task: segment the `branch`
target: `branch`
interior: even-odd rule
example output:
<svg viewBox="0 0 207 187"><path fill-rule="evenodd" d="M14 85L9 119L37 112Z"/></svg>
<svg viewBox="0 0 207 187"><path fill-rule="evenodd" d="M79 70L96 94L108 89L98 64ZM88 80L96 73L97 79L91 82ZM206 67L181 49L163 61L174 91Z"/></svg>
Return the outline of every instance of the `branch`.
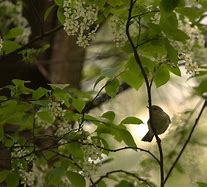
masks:
<svg viewBox="0 0 207 187"><path fill-rule="evenodd" d="M36 42L44 38L49 36L54 33L62 29L64 27L61 25L59 26L58 26L55 28L49 31L45 32L44 32L43 36L42 34L38 36L37 36L31 40L25 45L5 55L0 58L0 63L4 61L4 60L9 58L10 57L11 57L16 54L26 49Z"/></svg>
<svg viewBox="0 0 207 187"><path fill-rule="evenodd" d="M105 93L100 95L100 90L99 92L95 97L95 98L88 102L85 108L84 112L86 113L95 108L100 106L102 104L110 100L111 99L113 99ZM119 92L118 90L117 95L129 89L131 87L128 84L124 83L122 83L119 88Z"/></svg>
<svg viewBox="0 0 207 187"><path fill-rule="evenodd" d="M110 174L111 175L115 173L123 173L125 174L133 177L139 181L140 181L146 184L151 187L154 187L155 185L147 180L136 175L135 173L126 171L124 170L118 169L120 170L115 170L108 172L104 175L102 176L96 181L93 183L97 184L102 180L105 178L108 178Z"/></svg>
<svg viewBox="0 0 207 187"><path fill-rule="evenodd" d="M196 127L203 112L207 104L207 101L205 101L198 115L198 117L197 117L191 130L182 148L180 151L180 152L172 165L167 174L164 180L164 184L166 183L171 173L175 167L177 163L182 155L185 149L189 143L191 139L193 133Z"/></svg>
<svg viewBox="0 0 207 187"><path fill-rule="evenodd" d="M106 148L101 146L95 145L92 143L86 143L76 140L70 139L68 140L67 138L67 142L62 144L58 144L58 146L59 146L75 142L80 144L83 145L94 146L96 148L111 152L117 152L129 149L136 150L144 152L148 154L159 164L160 161L159 160L153 153L148 150L138 147L123 147L115 149ZM58 140L59 142L62 138ZM63 137L66 135L61 136ZM66 134L68 134L67 132Z"/></svg>
<svg viewBox="0 0 207 187"><path fill-rule="evenodd" d="M146 88L147 92L149 108L149 118L150 124L152 124L151 113L152 100L151 93L151 85L149 81L146 73L142 64L141 60L137 51L137 49L133 41L131 36L130 35L130 23L132 18L133 20L132 13L133 7L134 5L133 0L130 0L130 5L128 13L128 17L126 25L126 34L131 45L134 55L136 61L140 68L142 74L145 81ZM160 165L160 187L164 187L164 168L163 157L163 153L161 143L161 141L157 134L155 129L154 129L152 125L151 127L155 136L159 152L160 158L159 167Z"/></svg>
<svg viewBox="0 0 207 187"><path fill-rule="evenodd" d="M152 13L156 13L161 11L157 9L158 10L153 10L142 13L131 17L132 19L137 17L141 17L148 14Z"/></svg>

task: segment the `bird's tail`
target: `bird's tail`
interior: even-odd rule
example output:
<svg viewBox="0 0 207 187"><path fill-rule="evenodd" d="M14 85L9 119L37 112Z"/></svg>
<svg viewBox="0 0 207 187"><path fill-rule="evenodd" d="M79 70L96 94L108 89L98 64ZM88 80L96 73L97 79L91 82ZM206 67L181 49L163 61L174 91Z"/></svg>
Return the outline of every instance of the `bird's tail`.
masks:
<svg viewBox="0 0 207 187"><path fill-rule="evenodd" d="M153 136L154 136L152 132L148 131L146 135L142 138L142 142L143 141L151 142L153 138Z"/></svg>

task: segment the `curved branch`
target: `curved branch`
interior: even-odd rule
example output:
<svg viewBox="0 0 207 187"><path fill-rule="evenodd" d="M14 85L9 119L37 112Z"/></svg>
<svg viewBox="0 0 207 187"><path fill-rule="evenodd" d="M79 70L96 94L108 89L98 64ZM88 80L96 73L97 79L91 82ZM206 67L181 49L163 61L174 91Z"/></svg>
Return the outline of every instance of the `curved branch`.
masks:
<svg viewBox="0 0 207 187"><path fill-rule="evenodd" d="M139 181L140 181L146 184L151 187L155 187L155 185L151 182L150 182L147 180L143 178L136 175L135 173L126 171L124 170L118 169L120 170L115 170L108 172L104 175L100 177L97 181L94 182L94 184L98 184L99 182L105 178L108 178L110 174L111 175L117 173L123 173L125 174L133 177Z"/></svg>
<svg viewBox="0 0 207 187"><path fill-rule="evenodd" d="M136 61L140 68L142 74L145 81L146 88L147 92L149 109L149 120L151 125L151 108L152 104L151 89L151 85L150 81L149 81L146 73L142 64L141 60L137 51L137 48L134 43L130 34L130 28L131 20L133 19L132 14L132 12L134 4L133 0L130 0L130 6L128 12L128 16L126 26L126 34L131 45L134 55L134 57ZM155 136L159 152L160 158L159 167L160 165L160 187L164 187L164 164L162 147L160 138L158 136L155 129L154 129L152 125L151 127Z"/></svg>
<svg viewBox="0 0 207 187"><path fill-rule="evenodd" d="M166 183L169 177L176 165L182 155L184 151L191 139L193 133L196 127L203 112L207 104L207 101L205 101L198 115L198 117L197 117L191 130L182 148L180 151L180 152L172 165L167 174L164 180L164 183Z"/></svg>

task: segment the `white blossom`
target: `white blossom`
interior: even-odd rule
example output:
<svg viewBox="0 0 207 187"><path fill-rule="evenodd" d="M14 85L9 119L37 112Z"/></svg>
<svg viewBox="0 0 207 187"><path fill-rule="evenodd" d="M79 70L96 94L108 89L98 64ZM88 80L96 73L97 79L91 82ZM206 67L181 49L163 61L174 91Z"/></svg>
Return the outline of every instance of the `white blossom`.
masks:
<svg viewBox="0 0 207 187"><path fill-rule="evenodd" d="M179 20L178 28L185 32L189 37L189 38L185 43L177 42L173 42L174 47L178 49L179 49L178 58L179 60L179 64L184 64L186 71L187 74L194 75L198 73L199 72L200 64L196 57L195 53L196 49L203 49L205 44L205 41L204 36L200 31L197 26L193 25L192 24L188 18L185 18L183 21Z"/></svg>
<svg viewBox="0 0 207 187"><path fill-rule="evenodd" d="M94 4L88 4L84 1L78 0L74 1L70 0L64 0L63 9L64 7L64 14L65 18L64 29L69 36L76 35L77 35L77 43L79 46L84 47L88 46L90 41L94 39L95 35L96 32L99 26L96 22L98 17L98 7Z"/></svg>
<svg viewBox="0 0 207 187"><path fill-rule="evenodd" d="M3 40L4 39L0 38L0 52L2 50L3 46Z"/></svg>
<svg viewBox="0 0 207 187"><path fill-rule="evenodd" d="M37 166L34 161L33 164L31 171L26 171L22 169L19 170L20 175L21 179L21 183L26 187L26 186L37 187L44 187L45 183L46 172L48 168L48 166L44 165Z"/></svg>
<svg viewBox="0 0 207 187"><path fill-rule="evenodd" d="M1 17L0 18L0 23L4 23L1 26L3 27L2 30L8 30L6 29L13 27L11 28L17 27L22 29L23 31L24 32L20 35L16 37L15 41L21 44L25 44L28 43L29 37L31 33L31 29L28 22L22 14L23 9L23 5L22 1L18 0L15 4L8 0L5 0L0 2L0 10L2 13Z"/></svg>
<svg viewBox="0 0 207 187"><path fill-rule="evenodd" d="M127 40L127 37L125 31L126 21L120 18L116 15L113 15L110 21L110 25L112 30L113 38L114 42L115 42L117 47L120 47L124 45Z"/></svg>

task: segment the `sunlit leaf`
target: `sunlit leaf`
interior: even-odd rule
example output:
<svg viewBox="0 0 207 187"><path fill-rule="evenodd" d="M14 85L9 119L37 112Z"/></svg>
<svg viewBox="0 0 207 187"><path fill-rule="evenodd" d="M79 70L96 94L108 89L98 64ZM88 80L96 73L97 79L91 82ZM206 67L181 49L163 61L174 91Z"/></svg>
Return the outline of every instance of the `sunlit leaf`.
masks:
<svg viewBox="0 0 207 187"><path fill-rule="evenodd" d="M73 99L72 104L75 109L80 113L81 113L85 106L85 101L83 99L77 98L79 99Z"/></svg>
<svg viewBox="0 0 207 187"><path fill-rule="evenodd" d="M64 168L60 167L59 168L55 168L50 171L46 177L46 179L48 183L48 185L58 186L61 182L62 175L63 176L65 175L65 171Z"/></svg>
<svg viewBox="0 0 207 187"><path fill-rule="evenodd" d="M20 28L16 27L11 29L4 35L4 39L10 39L15 38L23 33L24 29L23 31L23 28Z"/></svg>
<svg viewBox="0 0 207 187"><path fill-rule="evenodd" d="M57 17L60 23L63 24L64 24L65 20L64 12L63 8L60 8L59 6L57 13Z"/></svg>
<svg viewBox="0 0 207 187"><path fill-rule="evenodd" d="M155 74L154 80L156 87L159 87L163 85L169 81L170 77L169 71L168 68L163 65L162 64L159 68L158 66L158 69Z"/></svg>
<svg viewBox="0 0 207 187"><path fill-rule="evenodd" d="M116 96L117 93L119 88L119 80L118 79L114 79L110 81L109 81L105 88L105 90L107 94L108 95L112 97Z"/></svg>
<svg viewBox="0 0 207 187"><path fill-rule="evenodd" d="M32 94L32 98L35 100L39 99L44 96L48 93L48 90L44 88L40 87L38 89L34 90Z"/></svg>
<svg viewBox="0 0 207 187"><path fill-rule="evenodd" d="M109 111L105 112L103 115L102 113L102 117L103 117L111 121L113 121L115 118L115 113L112 111Z"/></svg>
<svg viewBox="0 0 207 187"><path fill-rule="evenodd" d="M55 89L53 90L58 89L64 89L68 87L70 85L68 84L47 84L53 88L51 89Z"/></svg>
<svg viewBox="0 0 207 187"><path fill-rule="evenodd" d="M120 124L142 124L143 123L142 120L141 120L138 118L131 116L127 117L126 118L122 120Z"/></svg>
<svg viewBox="0 0 207 187"><path fill-rule="evenodd" d="M55 0L55 4L59 6L63 6L63 0Z"/></svg>
<svg viewBox="0 0 207 187"><path fill-rule="evenodd" d="M52 124L54 122L54 118L52 114L48 111L41 111L37 113L37 115L41 120L46 122L50 124Z"/></svg>

